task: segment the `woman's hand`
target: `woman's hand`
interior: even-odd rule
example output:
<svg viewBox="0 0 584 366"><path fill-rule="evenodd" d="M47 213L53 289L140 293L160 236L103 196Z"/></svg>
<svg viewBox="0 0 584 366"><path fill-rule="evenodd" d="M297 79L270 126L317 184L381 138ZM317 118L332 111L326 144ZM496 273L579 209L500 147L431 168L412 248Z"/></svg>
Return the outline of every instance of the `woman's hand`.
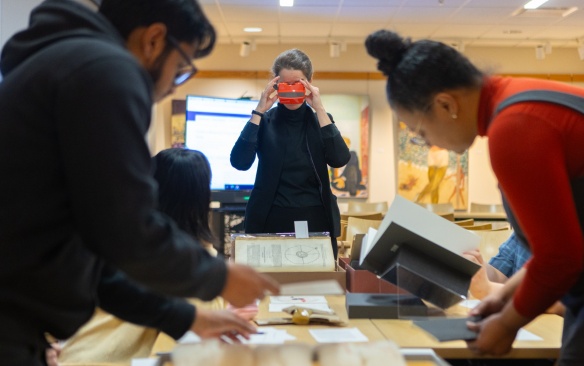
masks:
<svg viewBox="0 0 584 366"><path fill-rule="evenodd" d="M315 111L317 115L318 121L321 128L332 123L323 105L321 100L319 88L313 85L309 82L302 79L298 81L303 84L305 88L310 92L306 96L306 100Z"/></svg>
<svg viewBox="0 0 584 366"><path fill-rule="evenodd" d="M309 82L306 80L300 79L299 82L303 84L305 88L309 93L306 96L306 100L316 111L320 108L324 109L320 96L320 93L319 88L313 85Z"/></svg>
<svg viewBox="0 0 584 366"><path fill-rule="evenodd" d="M499 356L508 353L511 349L519 328L515 328L504 321L502 313L496 313L481 321L475 323L471 322L467 324L470 330L478 332L477 340L467 342L468 348L478 355L490 355Z"/></svg>
<svg viewBox="0 0 584 366"><path fill-rule="evenodd" d="M264 113L271 108L278 98L276 89L274 87L278 82L281 76L277 76L270 81L262 93L256 110L261 113Z"/></svg>
<svg viewBox="0 0 584 366"><path fill-rule="evenodd" d="M493 314L501 312L507 303L501 295L499 291L485 297L478 305L469 312L469 316L478 316L484 319Z"/></svg>

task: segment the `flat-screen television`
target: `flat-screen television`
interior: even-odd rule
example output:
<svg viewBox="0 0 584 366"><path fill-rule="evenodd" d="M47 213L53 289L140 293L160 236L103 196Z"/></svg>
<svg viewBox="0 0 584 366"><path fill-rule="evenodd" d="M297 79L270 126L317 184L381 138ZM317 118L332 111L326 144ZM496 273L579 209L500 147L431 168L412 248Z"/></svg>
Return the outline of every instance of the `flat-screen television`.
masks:
<svg viewBox="0 0 584 366"><path fill-rule="evenodd" d="M218 201L224 204L237 204L246 203L254 184L257 168L257 159L248 171L240 171L232 167L230 161L231 150L245 125L250 119L252 110L257 107L258 100L221 98L203 96L187 95L186 102L185 146L189 149L198 150L205 154L210 163L212 174L211 188L213 201Z"/></svg>

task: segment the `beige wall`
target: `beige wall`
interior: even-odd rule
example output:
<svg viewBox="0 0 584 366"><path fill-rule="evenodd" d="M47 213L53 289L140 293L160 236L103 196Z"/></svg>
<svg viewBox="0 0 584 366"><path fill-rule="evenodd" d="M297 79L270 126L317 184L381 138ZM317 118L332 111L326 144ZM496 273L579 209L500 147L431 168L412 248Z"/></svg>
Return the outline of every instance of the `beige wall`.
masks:
<svg viewBox="0 0 584 366"><path fill-rule="evenodd" d="M295 46L303 50L311 57L315 69L314 84L320 88L322 94L364 94L369 96L371 108L370 193L369 201L392 201L396 191L396 147L394 143L395 126L392 115L385 98L385 81L377 80L319 80L318 71L335 72L376 72L374 60L367 55L362 45L350 44L340 58L330 59L328 45L260 45L246 58L239 57L239 45L218 45L212 55L195 63L201 70L262 71L269 71L272 61L282 51ZM465 54L482 69L493 73L550 74L584 74L584 62L580 61L575 48L557 48L542 61L535 60L535 50L530 48L480 48L466 47ZM268 79L211 79L195 78L179 88L174 95L161 102L155 109L153 129L149 138L154 152L168 146L170 139L170 99L175 98L183 98L188 94L192 94L236 98L243 96L258 98ZM496 181L490 168L486 143L483 139L477 139L469 152L469 202L488 203L499 203L500 199Z"/></svg>
<svg viewBox="0 0 584 366"><path fill-rule="evenodd" d="M248 58L239 57L239 45L218 45L211 56L196 63L201 70L239 70L268 71L275 56L283 50L294 47L301 48L311 56L316 72L314 81L322 93L333 94L345 93L352 94L365 94L369 96L372 110L370 165L370 201L391 201L396 191L394 131L395 127L392 121L392 114L385 100L383 81L353 80L319 80L318 71L363 72L376 72L374 60L367 55L362 44L349 44L339 58L330 59L328 44L288 45L266 45L260 43ZM542 61L535 60L535 50L531 48L479 48L467 46L465 54L481 68L497 73L554 74L584 74L584 62L578 60L576 48L557 48ZM268 80L236 79L206 79L196 78L177 90L174 98L184 98L186 94L195 94L238 98L243 95L257 98ZM477 141L470 150L469 185L469 202L495 203L499 201L498 191L488 163L488 152L484 141ZM0 0L0 46L14 33L26 26L30 9L39 4L42 0ZM153 125L148 137L154 153L169 146L170 138L170 97L155 107ZM90 0L77 0L88 4Z"/></svg>

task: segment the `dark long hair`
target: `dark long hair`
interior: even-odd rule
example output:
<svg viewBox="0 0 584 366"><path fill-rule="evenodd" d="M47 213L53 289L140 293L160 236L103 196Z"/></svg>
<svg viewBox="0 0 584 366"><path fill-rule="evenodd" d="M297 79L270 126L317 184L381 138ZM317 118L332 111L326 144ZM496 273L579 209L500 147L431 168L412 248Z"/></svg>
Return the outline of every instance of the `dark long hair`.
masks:
<svg viewBox="0 0 584 366"><path fill-rule="evenodd" d="M379 60L377 67L387 78L386 91L389 103L393 107L397 106L410 111L425 111L429 106L433 96L438 93L449 89L478 87L482 84L483 74L463 55L448 45L439 42L428 40L413 41L401 37L397 33L385 30L379 30L368 36L365 43L367 51L371 56Z"/></svg>
<svg viewBox="0 0 584 366"><path fill-rule="evenodd" d="M197 1L193 0L102 0L99 10L115 27L125 40L135 28L146 27L158 22L166 25L169 34L180 42L195 43L197 47L194 58L204 57L212 51L216 41L216 32L208 19L203 12Z"/></svg>
<svg viewBox="0 0 584 366"><path fill-rule="evenodd" d="M211 171L209 163L205 155L199 151L179 148L170 148L159 152L154 158L155 169L154 176L159 185L159 210L163 212L175 220L180 228L199 240L214 243L215 239L209 227L209 208L211 196L210 186L211 180Z"/></svg>

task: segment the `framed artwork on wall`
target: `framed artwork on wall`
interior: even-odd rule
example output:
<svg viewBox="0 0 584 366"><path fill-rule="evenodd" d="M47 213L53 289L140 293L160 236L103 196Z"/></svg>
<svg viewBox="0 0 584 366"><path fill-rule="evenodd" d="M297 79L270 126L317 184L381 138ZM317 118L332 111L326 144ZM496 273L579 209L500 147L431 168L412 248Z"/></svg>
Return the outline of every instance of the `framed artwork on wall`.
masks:
<svg viewBox="0 0 584 366"><path fill-rule="evenodd" d="M184 147L185 145L186 112L186 99L173 99L171 105L171 147Z"/></svg>
<svg viewBox="0 0 584 366"><path fill-rule="evenodd" d="M368 197L369 176L368 172L369 162L369 139L370 109L368 96L362 95L320 95L326 111L332 115L336 125L348 146L351 154L351 159L346 166L339 168L329 168L332 192L338 197L349 198L364 198Z"/></svg>
<svg viewBox="0 0 584 366"><path fill-rule="evenodd" d="M413 135L402 122L399 122L399 131L398 135L399 147L398 170L398 194L412 201L419 203L451 203L455 210L467 210L468 204L468 151L462 154L458 154L435 146L420 146L410 143Z"/></svg>

